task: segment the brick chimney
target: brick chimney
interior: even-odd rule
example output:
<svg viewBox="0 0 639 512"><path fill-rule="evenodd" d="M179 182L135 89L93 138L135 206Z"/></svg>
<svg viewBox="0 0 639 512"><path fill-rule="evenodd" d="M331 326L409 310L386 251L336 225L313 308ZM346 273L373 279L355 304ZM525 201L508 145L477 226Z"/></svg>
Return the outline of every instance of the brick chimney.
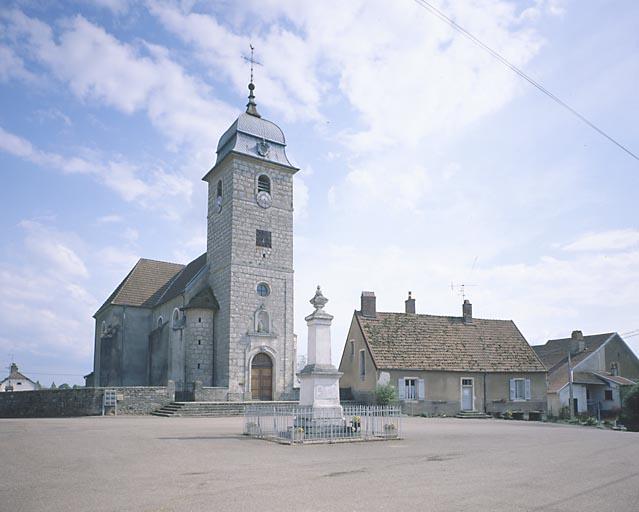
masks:
<svg viewBox="0 0 639 512"><path fill-rule="evenodd" d="M465 299L463 305L462 309L463 315L463 322L466 324L471 324L472 322L472 305L468 299Z"/></svg>
<svg viewBox="0 0 639 512"><path fill-rule="evenodd" d="M415 309L415 299L413 299L411 295L411 291L409 291L408 294L408 298L405 302L405 313L408 314L415 314L416 310Z"/></svg>
<svg viewBox="0 0 639 512"><path fill-rule="evenodd" d="M375 318L376 316L376 298L374 292L363 291L361 295L361 313L364 317Z"/></svg>
<svg viewBox="0 0 639 512"><path fill-rule="evenodd" d="M581 352L585 350L585 341L581 330L574 330L571 335L571 352L576 353Z"/></svg>

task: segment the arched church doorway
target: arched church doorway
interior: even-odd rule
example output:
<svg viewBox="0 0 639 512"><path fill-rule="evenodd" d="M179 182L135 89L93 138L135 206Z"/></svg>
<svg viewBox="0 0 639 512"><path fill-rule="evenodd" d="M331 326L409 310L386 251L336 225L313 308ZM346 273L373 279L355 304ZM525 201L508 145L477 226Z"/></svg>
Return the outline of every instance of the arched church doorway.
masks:
<svg viewBox="0 0 639 512"><path fill-rule="evenodd" d="M252 400L272 400L273 398L272 386L273 366L271 358L266 353L259 353L253 358L251 366L251 384Z"/></svg>

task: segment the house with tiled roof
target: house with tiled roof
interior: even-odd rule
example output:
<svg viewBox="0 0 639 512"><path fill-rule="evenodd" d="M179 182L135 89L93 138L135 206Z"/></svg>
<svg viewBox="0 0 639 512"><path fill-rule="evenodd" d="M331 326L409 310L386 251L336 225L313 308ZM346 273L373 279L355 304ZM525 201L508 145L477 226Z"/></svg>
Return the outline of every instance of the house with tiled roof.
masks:
<svg viewBox="0 0 639 512"><path fill-rule="evenodd" d="M639 360L619 334L615 332L584 336L582 331L574 330L570 338L548 340L545 345L533 346L533 348L548 370L548 413L556 416L570 414L570 398L572 385L573 413L580 414L615 416L621 408L622 387L634 385L639 379Z"/></svg>
<svg viewBox="0 0 639 512"><path fill-rule="evenodd" d="M11 362L9 375L7 377L0 381L0 392L23 391L31 391L39 389L39 385L27 377L18 370L18 366L14 363Z"/></svg>
<svg viewBox="0 0 639 512"><path fill-rule="evenodd" d="M389 383L396 387L398 397L405 411L416 414L453 415L463 412L474 412L497 415L508 411L527 417L531 415L542 416L546 411L546 369L512 320L498 320L473 318L471 302L464 300L461 316L440 316L415 313L415 301L409 293L404 313L376 311L376 298L374 292L362 292L360 310L354 312L342 356L339 370L344 373L339 383L343 396L366 402L373 401L376 386Z"/></svg>
<svg viewBox="0 0 639 512"><path fill-rule="evenodd" d="M214 161L202 177L208 187L206 252L186 265L141 258L95 313L94 371L86 377L87 386L170 386L173 381L182 399L192 398L197 388L199 397L214 400L267 400L292 398L296 357L295 336L293 330L293 176L299 170L287 159L285 135L276 124L263 118L258 112L254 94L255 86L251 82L248 106L220 137Z"/></svg>

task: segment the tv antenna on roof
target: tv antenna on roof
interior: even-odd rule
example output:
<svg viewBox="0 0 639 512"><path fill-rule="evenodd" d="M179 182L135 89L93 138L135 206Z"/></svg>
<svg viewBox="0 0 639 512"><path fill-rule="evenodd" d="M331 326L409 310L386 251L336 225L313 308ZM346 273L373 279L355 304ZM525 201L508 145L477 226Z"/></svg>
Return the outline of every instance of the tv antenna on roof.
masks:
<svg viewBox="0 0 639 512"><path fill-rule="evenodd" d="M466 287L475 287L480 285L474 284L469 284L465 283L455 284L452 281L450 286L452 294L456 291L458 295L462 297L462 301L466 299Z"/></svg>
<svg viewBox="0 0 639 512"><path fill-rule="evenodd" d="M466 287L475 287L480 285L475 284L471 284L463 282L461 283L455 284L451 281L450 289L451 287L451 293L457 291L458 295L462 297L462 301L466 299ZM479 256L475 256L468 277L472 275Z"/></svg>

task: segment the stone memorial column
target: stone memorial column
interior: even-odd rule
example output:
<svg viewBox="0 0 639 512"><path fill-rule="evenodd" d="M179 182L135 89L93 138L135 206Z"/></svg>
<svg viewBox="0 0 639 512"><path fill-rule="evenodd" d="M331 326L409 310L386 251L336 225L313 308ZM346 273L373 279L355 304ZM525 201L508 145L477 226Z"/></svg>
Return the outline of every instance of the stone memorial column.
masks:
<svg viewBox="0 0 639 512"><path fill-rule="evenodd" d="M312 412L306 416L314 426L343 423L343 411L340 404L339 391L339 380L342 374L331 362L331 337L330 330L333 316L327 313L323 309L328 300L322 293L318 285L315 295L310 301L316 310L305 318L308 328L308 343L307 364L298 374L300 381L300 406L312 408Z"/></svg>

